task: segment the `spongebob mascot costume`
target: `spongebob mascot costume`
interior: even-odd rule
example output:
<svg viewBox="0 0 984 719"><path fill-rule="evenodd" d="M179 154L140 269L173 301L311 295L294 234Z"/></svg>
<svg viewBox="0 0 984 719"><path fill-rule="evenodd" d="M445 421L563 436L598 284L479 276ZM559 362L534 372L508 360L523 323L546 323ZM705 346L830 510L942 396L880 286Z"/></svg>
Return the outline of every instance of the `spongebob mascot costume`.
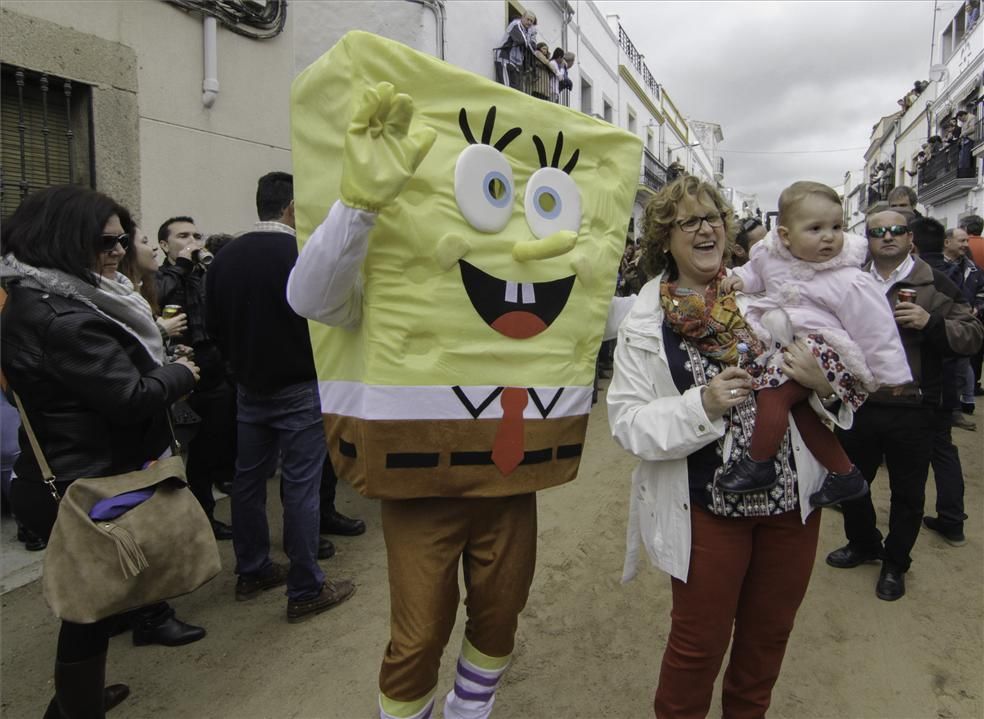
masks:
<svg viewBox="0 0 984 719"><path fill-rule="evenodd" d="M292 88L292 129L297 227L302 249L287 289L294 310L310 319L326 430L333 466L365 496L380 499L391 595L391 633L379 677L381 718L426 719L433 712L441 656L452 630L459 601L458 565L463 564L468 620L454 684L444 701L445 719L481 719L490 715L499 683L513 651L518 616L526 603L535 568L536 491L571 481L577 473L590 408L596 354L603 335L639 175L641 140L610 124L502 86L385 38L352 31L296 79Z"/></svg>

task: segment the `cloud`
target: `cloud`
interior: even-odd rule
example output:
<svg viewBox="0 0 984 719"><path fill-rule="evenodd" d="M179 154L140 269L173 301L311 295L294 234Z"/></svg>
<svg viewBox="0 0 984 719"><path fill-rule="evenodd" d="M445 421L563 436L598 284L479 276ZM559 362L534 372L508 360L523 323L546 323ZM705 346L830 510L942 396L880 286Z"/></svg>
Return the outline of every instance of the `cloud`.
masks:
<svg viewBox="0 0 984 719"><path fill-rule="evenodd" d="M898 109L897 102L918 79L927 79L933 23L933 2L651 2L600 0L596 3L603 14L615 13L652 73L687 117L721 124L725 140L720 146L725 162L725 183L741 191L756 193L764 210L774 209L780 190L797 179L813 178L833 185L841 183L845 172L863 166L864 149L810 154L763 154L794 151L868 147L872 125ZM959 2L940 2L937 32L959 8Z"/></svg>

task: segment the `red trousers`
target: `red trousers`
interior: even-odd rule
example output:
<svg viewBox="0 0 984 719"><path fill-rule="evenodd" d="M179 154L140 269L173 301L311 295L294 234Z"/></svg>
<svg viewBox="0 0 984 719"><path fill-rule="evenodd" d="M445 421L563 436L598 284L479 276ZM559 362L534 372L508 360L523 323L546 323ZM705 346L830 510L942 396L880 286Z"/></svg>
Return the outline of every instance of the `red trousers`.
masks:
<svg viewBox="0 0 984 719"><path fill-rule="evenodd" d="M808 585L814 561L819 532L820 512L815 510L803 525L799 510L762 518L720 518L696 507L692 511L692 550L687 583L672 579L671 629L663 659L654 703L655 715L660 719L702 719L709 713L714 683L733 635L730 658L723 682L723 719L748 719L765 717L795 617Z"/></svg>

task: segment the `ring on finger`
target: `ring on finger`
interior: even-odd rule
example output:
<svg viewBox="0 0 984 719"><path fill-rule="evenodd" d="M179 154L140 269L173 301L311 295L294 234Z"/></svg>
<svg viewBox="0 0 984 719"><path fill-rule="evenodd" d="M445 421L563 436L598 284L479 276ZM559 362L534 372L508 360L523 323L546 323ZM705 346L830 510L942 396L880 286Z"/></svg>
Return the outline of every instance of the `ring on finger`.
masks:
<svg viewBox="0 0 984 719"><path fill-rule="evenodd" d="M730 395L732 398L736 398L738 394L737 389L732 388L730 391Z"/></svg>

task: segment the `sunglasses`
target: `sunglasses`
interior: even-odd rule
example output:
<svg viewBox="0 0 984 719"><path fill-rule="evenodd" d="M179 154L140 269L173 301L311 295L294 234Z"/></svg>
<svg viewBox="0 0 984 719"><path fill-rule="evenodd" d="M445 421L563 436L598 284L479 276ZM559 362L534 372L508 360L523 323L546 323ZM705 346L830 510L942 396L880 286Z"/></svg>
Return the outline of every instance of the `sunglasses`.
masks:
<svg viewBox="0 0 984 719"><path fill-rule="evenodd" d="M910 231L908 226L904 225L893 225L888 227L870 228L867 229L866 233L869 238L881 239L889 233L895 237L900 237L909 233Z"/></svg>
<svg viewBox="0 0 984 719"><path fill-rule="evenodd" d="M130 236L125 233L119 235L105 234L101 234L101 248L102 252L109 252L113 250L118 243L125 251L129 247L130 241Z"/></svg>

